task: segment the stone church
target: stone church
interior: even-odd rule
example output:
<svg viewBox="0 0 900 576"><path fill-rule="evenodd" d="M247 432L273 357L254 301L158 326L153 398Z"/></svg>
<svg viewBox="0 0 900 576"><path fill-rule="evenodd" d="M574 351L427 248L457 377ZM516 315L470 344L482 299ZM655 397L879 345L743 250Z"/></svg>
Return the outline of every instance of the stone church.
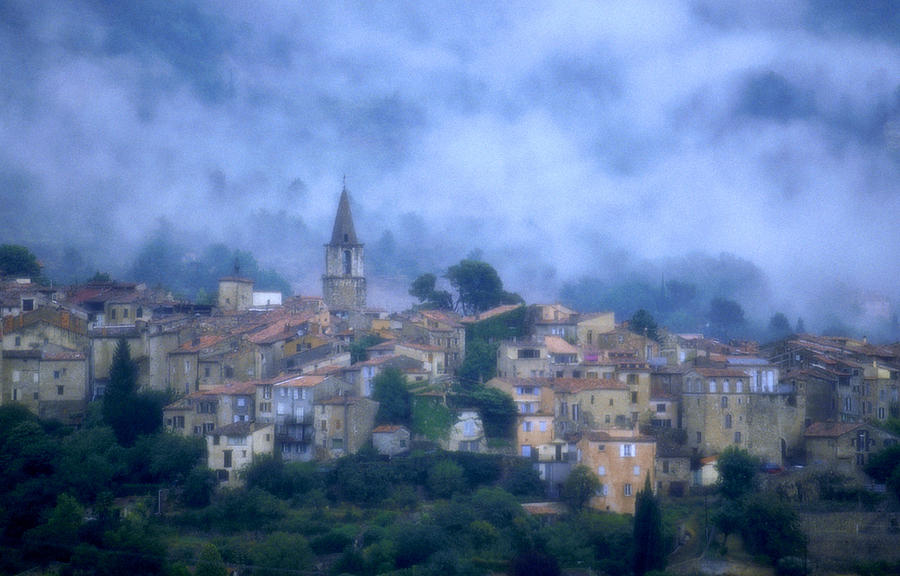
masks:
<svg viewBox="0 0 900 576"><path fill-rule="evenodd" d="M364 270L364 245L358 241L353 222L347 189L344 185L340 198L330 242L325 245L325 273L323 277L323 299L331 311L362 311L366 305L366 280Z"/></svg>

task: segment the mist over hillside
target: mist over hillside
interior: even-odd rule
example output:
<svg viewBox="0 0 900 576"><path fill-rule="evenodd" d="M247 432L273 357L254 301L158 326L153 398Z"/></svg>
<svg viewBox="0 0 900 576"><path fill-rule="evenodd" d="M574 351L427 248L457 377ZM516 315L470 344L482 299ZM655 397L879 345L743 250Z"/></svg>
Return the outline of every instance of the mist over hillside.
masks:
<svg viewBox="0 0 900 576"><path fill-rule="evenodd" d="M516 6L490 2L461 8L382 3L371 5L258 3L252 7L194 0L113 4L88 0L37 3L14 0L0 4L0 100L0 242L26 245L39 255L49 276L65 283L100 271L128 280L146 246L166 235L179 266L202 260L211 245L251 253L262 269L279 273L297 293L319 293L325 243L345 175L361 240L365 243L373 304L395 309L410 302L404 288L420 272L439 272L474 252L498 269L507 288L534 302L563 299L624 314L674 282L694 285L698 314L717 295L740 303L752 324L763 327L777 311L815 331L845 330L872 339L897 338L900 261L889 252L900 240L900 24L893 2L839 3L826 1L629 3L565 2Z"/></svg>

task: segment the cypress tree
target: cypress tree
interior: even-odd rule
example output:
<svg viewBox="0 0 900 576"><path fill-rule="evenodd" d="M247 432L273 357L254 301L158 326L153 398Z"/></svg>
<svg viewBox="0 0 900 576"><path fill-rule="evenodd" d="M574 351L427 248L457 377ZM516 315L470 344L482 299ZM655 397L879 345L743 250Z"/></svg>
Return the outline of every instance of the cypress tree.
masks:
<svg viewBox="0 0 900 576"><path fill-rule="evenodd" d="M666 564L662 528L662 515L657 499L653 493L648 473L646 477L644 488L637 493L634 521L634 575L641 576L650 570L663 570Z"/></svg>
<svg viewBox="0 0 900 576"><path fill-rule="evenodd" d="M128 446L134 443L136 433L132 424L132 417L131 410L134 406L137 393L137 366L131 358L129 345L123 337L117 343L110 369L109 381L103 396L102 410L104 421L113 429L120 444Z"/></svg>

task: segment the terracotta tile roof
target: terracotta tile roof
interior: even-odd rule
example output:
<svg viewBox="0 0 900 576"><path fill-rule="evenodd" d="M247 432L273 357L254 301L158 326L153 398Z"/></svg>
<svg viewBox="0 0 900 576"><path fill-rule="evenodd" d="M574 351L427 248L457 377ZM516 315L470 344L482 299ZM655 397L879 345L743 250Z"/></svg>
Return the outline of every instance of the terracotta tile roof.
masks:
<svg viewBox="0 0 900 576"><path fill-rule="evenodd" d="M548 354L577 354L578 350L577 348L560 337L552 335L544 336L544 342L547 348Z"/></svg>
<svg viewBox="0 0 900 576"><path fill-rule="evenodd" d="M429 318L438 322L447 324L451 327L456 328L461 326L460 320L456 314L444 311L436 310L423 310L419 313L424 317Z"/></svg>
<svg viewBox="0 0 900 576"><path fill-rule="evenodd" d="M282 318L277 320L248 336L248 340L256 344L270 344L296 336L297 330L308 321L312 314L307 313L305 314Z"/></svg>
<svg viewBox="0 0 900 576"><path fill-rule="evenodd" d="M47 360L54 360L65 361L70 360L74 361L83 360L87 357L79 351L52 344L47 344L42 347L42 359Z"/></svg>
<svg viewBox="0 0 900 576"><path fill-rule="evenodd" d="M863 426L863 423L857 422L814 422L805 430L804 437L814 437L835 438Z"/></svg>
<svg viewBox="0 0 900 576"><path fill-rule="evenodd" d="M742 371L737 369L708 367L696 367L692 370L695 371L701 376L705 378L745 378L748 376Z"/></svg>
<svg viewBox="0 0 900 576"><path fill-rule="evenodd" d="M417 350L429 352L443 352L444 348L436 346L424 344L400 342L401 343L396 343L396 347L402 347Z"/></svg>
<svg viewBox="0 0 900 576"><path fill-rule="evenodd" d="M230 382L205 391L205 395L255 395L256 389L256 382L252 381L245 382Z"/></svg>
<svg viewBox="0 0 900 576"><path fill-rule="evenodd" d="M390 340L371 346L366 349L369 351L378 351L393 350L399 341L396 340Z"/></svg>
<svg viewBox="0 0 900 576"><path fill-rule="evenodd" d="M219 334L206 334L183 344L171 353L194 353L202 351L212 347L226 340L226 336Z"/></svg>
<svg viewBox="0 0 900 576"><path fill-rule="evenodd" d="M393 433L402 430L407 429L403 426L399 425L381 425L376 427L372 430L373 434L376 433Z"/></svg>
<svg viewBox="0 0 900 576"><path fill-rule="evenodd" d="M506 313L519 308L524 305L520 304L511 304L509 305L502 305L483 312L474 316L469 316L465 317L460 320L463 324L469 324L478 322L492 318Z"/></svg>
<svg viewBox="0 0 900 576"><path fill-rule="evenodd" d="M558 378L551 381L551 385L555 390L566 393L575 393L590 390L623 390L627 389L626 384L615 379L593 378Z"/></svg>
<svg viewBox="0 0 900 576"><path fill-rule="evenodd" d="M322 374L304 374L300 375L292 376L274 383L274 387L311 387L319 385L330 376Z"/></svg>
<svg viewBox="0 0 900 576"><path fill-rule="evenodd" d="M362 398L355 396L335 396L316 403L323 405L350 405L358 403Z"/></svg>

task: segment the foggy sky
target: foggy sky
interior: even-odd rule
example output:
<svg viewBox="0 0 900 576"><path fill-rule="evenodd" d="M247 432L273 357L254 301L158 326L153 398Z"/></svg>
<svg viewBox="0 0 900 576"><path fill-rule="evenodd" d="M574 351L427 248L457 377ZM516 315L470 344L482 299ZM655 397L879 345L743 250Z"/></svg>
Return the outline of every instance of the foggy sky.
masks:
<svg viewBox="0 0 900 576"><path fill-rule="evenodd" d="M141 242L165 220L196 249L217 240L246 249L290 279L299 293L319 293L323 256L344 175L352 197L356 229L370 254L394 254L405 263L368 263L401 285L410 271L439 271L477 249L500 271L507 288L533 300L554 300L563 281L637 270L664 274L668 263L696 254L730 253L763 269L772 292L765 302L743 302L751 310L808 313L834 285L872 291L900 303L900 231L900 17L893 2L753 1L462 3L144 1L134 2L0 0L0 241L27 244L40 252L65 243L77 247L101 267L125 266Z"/></svg>

